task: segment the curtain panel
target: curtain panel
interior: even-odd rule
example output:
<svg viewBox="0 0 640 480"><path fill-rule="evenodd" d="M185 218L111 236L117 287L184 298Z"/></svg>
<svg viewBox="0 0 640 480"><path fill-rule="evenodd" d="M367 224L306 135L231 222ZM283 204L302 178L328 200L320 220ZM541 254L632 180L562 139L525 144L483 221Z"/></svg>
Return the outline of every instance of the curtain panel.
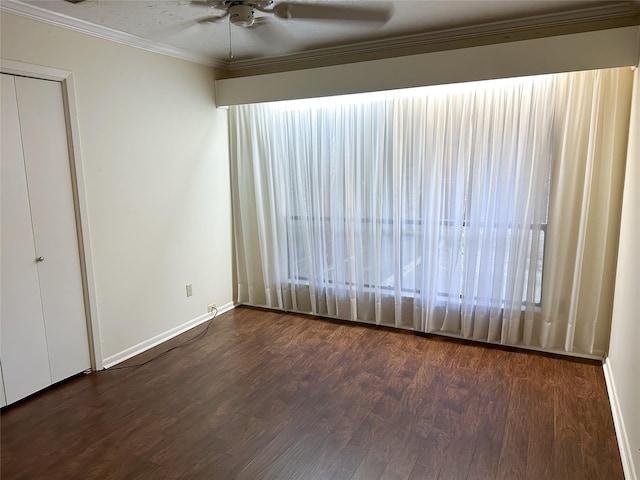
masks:
<svg viewBox="0 0 640 480"><path fill-rule="evenodd" d="M230 108L233 205L238 299L241 303L461 337L493 343L590 355L602 355L607 345L613 289L615 261L631 89L630 69L610 69L309 100L238 106Z"/></svg>

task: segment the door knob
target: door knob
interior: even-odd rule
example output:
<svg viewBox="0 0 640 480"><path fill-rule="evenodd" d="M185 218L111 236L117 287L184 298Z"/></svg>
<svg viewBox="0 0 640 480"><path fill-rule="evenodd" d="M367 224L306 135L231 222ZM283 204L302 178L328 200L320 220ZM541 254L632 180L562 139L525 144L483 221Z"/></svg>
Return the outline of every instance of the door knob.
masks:
<svg viewBox="0 0 640 480"><path fill-rule="evenodd" d="M40 256L36 258L36 262L42 262L44 261L44 257L42 256Z"/></svg>

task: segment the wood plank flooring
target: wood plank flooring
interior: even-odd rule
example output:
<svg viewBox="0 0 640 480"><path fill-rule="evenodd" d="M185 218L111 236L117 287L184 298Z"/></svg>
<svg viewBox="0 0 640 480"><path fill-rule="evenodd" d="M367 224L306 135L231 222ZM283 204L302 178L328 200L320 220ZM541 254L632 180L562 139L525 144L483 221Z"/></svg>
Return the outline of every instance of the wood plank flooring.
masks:
<svg viewBox="0 0 640 480"><path fill-rule="evenodd" d="M137 368L104 371L72 379L1 412L1 479L368 479L546 479L624 479L600 363L573 360L393 330L246 308L237 308L215 319L204 336ZM193 336L198 328L126 362L136 365Z"/></svg>

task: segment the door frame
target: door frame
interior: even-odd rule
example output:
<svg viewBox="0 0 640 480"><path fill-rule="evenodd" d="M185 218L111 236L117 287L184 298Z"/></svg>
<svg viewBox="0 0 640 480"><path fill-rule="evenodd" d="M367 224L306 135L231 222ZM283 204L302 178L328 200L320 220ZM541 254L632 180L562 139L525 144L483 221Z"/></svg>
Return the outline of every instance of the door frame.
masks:
<svg viewBox="0 0 640 480"><path fill-rule="evenodd" d="M73 72L44 66L36 65L10 60L0 59L0 73L60 82L62 88L67 134L70 168L79 252L85 312L91 367L94 371L101 370L103 365L95 286L88 217L88 209L84 181L83 167Z"/></svg>

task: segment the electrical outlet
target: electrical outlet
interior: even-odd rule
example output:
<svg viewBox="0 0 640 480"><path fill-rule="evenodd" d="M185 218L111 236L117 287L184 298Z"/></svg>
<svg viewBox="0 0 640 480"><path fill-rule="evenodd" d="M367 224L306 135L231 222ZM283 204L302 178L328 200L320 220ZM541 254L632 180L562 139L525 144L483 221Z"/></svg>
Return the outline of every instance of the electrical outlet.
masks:
<svg viewBox="0 0 640 480"><path fill-rule="evenodd" d="M214 303L210 304L209 304L207 308L208 313L210 313L214 311L215 308L216 310L216 304Z"/></svg>
<svg viewBox="0 0 640 480"><path fill-rule="evenodd" d="M193 293L192 290L192 284L187 284L186 287L186 295L187 297L191 297Z"/></svg>

